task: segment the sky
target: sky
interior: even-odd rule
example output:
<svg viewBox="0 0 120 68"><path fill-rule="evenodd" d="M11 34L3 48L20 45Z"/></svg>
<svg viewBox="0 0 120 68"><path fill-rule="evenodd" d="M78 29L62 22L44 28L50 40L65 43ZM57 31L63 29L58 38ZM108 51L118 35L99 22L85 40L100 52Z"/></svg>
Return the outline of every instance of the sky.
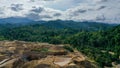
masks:
<svg viewBox="0 0 120 68"><path fill-rule="evenodd" d="M0 0L0 18L17 17L23 17L34 20L38 21L39 20L54 20L58 19L65 20L84 21L94 21L98 22L113 23L119 23L120 25L120 0Z"/></svg>

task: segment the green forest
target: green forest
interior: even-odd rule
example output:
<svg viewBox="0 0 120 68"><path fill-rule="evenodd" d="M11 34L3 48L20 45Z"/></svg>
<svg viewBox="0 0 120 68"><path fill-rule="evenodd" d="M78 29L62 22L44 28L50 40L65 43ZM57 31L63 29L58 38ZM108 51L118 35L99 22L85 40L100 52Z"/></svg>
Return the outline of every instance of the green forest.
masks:
<svg viewBox="0 0 120 68"><path fill-rule="evenodd" d="M34 24L28 25L19 26L7 24L2 25L1 23L0 28L0 41L5 40L20 40L25 41L40 42L44 42L54 44L70 44L73 48L77 49L88 57L95 62L101 67L107 66L110 67L112 66L112 62L116 62L114 63L119 64L120 62L119 55L120 57L120 25L115 26L111 26L111 28L109 25L103 26L100 27L100 29L94 30L88 28L88 29L83 28L81 29L82 28L77 29L79 28L62 27L56 28L59 26L54 27L50 27L47 25ZM95 29L99 26L95 25L94 24L95 28L93 29ZM110 27L108 28L104 28L108 26ZM52 25L50 26L56 26L54 25L56 24Z"/></svg>

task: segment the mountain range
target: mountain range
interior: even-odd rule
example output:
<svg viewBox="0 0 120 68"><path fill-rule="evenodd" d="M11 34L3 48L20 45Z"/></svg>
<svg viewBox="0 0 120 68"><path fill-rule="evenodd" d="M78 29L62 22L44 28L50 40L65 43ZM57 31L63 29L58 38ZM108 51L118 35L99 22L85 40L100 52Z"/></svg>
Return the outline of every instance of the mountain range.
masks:
<svg viewBox="0 0 120 68"><path fill-rule="evenodd" d="M69 28L76 29L80 29L85 30L83 29L92 30L98 30L102 29L103 30L116 25L117 24L108 24L100 22L87 22L89 21L78 22L70 20L58 20L44 21L40 20L42 21L35 21L30 19L18 17L8 17L10 18L6 18L0 19L0 24L5 24L5 26L8 25L6 26L12 27L16 27L17 25L17 27L21 25L36 25L36 24L41 26L45 26L47 28L52 28L56 29Z"/></svg>
<svg viewBox="0 0 120 68"><path fill-rule="evenodd" d="M34 21L27 18L17 17L10 17L8 18L1 18L0 21L1 24L6 23L15 23L13 24L18 23L26 23Z"/></svg>

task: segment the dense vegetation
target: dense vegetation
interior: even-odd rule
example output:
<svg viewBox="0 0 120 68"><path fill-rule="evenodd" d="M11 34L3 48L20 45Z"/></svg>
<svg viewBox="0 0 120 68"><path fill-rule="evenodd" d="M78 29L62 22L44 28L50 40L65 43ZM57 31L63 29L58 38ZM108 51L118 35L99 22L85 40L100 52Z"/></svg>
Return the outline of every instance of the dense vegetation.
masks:
<svg viewBox="0 0 120 68"><path fill-rule="evenodd" d="M0 25L0 40L21 40L25 41L42 42L46 42L56 44L70 44L75 48L82 52L82 53L86 55L91 59L98 63L101 67L106 66L112 66L112 62L119 63L120 63L119 57L120 55L120 26L117 26L112 28L112 26L105 24L87 23L87 25L82 23L85 26L81 26L79 29L80 25L78 26L76 22L77 27L75 27L75 24L67 23L67 24L65 23L63 24L58 21L57 22L49 21L51 22L40 24L35 24L20 26L17 25L16 27L12 25L8 24L5 27L5 23L4 25ZM70 50L71 52L71 48L69 48L65 47L65 48ZM109 30L106 30L107 29Z"/></svg>

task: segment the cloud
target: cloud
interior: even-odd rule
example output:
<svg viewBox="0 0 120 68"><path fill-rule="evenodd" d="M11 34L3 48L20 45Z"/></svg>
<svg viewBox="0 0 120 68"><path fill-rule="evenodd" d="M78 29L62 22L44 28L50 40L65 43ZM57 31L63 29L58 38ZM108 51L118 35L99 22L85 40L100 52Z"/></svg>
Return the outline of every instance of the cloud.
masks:
<svg viewBox="0 0 120 68"><path fill-rule="evenodd" d="M62 15L62 12L61 11L48 8L41 7L37 7L33 6L28 12L30 13L25 14L26 17L33 20L52 20L56 19Z"/></svg>
<svg viewBox="0 0 120 68"><path fill-rule="evenodd" d="M3 11L2 10L4 9L0 8L0 14L3 14Z"/></svg>
<svg viewBox="0 0 120 68"><path fill-rule="evenodd" d="M24 5L22 4L11 4L11 8L10 6L11 10L15 11L19 11L23 10L22 6Z"/></svg>
<svg viewBox="0 0 120 68"><path fill-rule="evenodd" d="M57 15L57 17L63 15L60 13L54 13L56 14L52 15L56 17Z"/></svg>
<svg viewBox="0 0 120 68"><path fill-rule="evenodd" d="M107 7L103 5L101 6L100 6L96 9L99 10L106 8Z"/></svg>
<svg viewBox="0 0 120 68"><path fill-rule="evenodd" d="M42 1L56 1L54 0L28 0L31 2Z"/></svg>
<svg viewBox="0 0 120 68"><path fill-rule="evenodd" d="M25 17L35 20L53 20L57 19L66 20L83 21L98 21L102 22L117 23L119 22L120 24L120 0L91 0L93 1L89 0L0 0L0 18L11 17L15 16L16 18L16 16Z"/></svg>
<svg viewBox="0 0 120 68"><path fill-rule="evenodd" d="M49 15L41 15L34 13L28 13L30 14L26 14L26 17L30 19L38 21L36 20L44 20L53 18Z"/></svg>
<svg viewBox="0 0 120 68"><path fill-rule="evenodd" d="M30 11L37 13L42 13L40 12L44 11L44 8L42 7L32 7L34 8Z"/></svg>
<svg viewBox="0 0 120 68"><path fill-rule="evenodd" d="M96 19L98 21L103 21L107 19L103 16L105 15L100 15L102 16L97 16Z"/></svg>
<svg viewBox="0 0 120 68"><path fill-rule="evenodd" d="M120 24L120 20L117 19L120 19L120 17L117 17L120 15L118 15L120 12L118 11L120 11L119 7L120 9L120 4L118 4L119 0L114 1L112 0L95 0L91 3L87 3L90 1L88 0L88 2L84 3L81 4L73 8L68 9L65 14L66 14L67 18L67 19L71 20L82 21L86 20L84 21L94 21L103 22L114 23L118 23L119 22ZM118 5L117 6L113 5L113 3Z"/></svg>

